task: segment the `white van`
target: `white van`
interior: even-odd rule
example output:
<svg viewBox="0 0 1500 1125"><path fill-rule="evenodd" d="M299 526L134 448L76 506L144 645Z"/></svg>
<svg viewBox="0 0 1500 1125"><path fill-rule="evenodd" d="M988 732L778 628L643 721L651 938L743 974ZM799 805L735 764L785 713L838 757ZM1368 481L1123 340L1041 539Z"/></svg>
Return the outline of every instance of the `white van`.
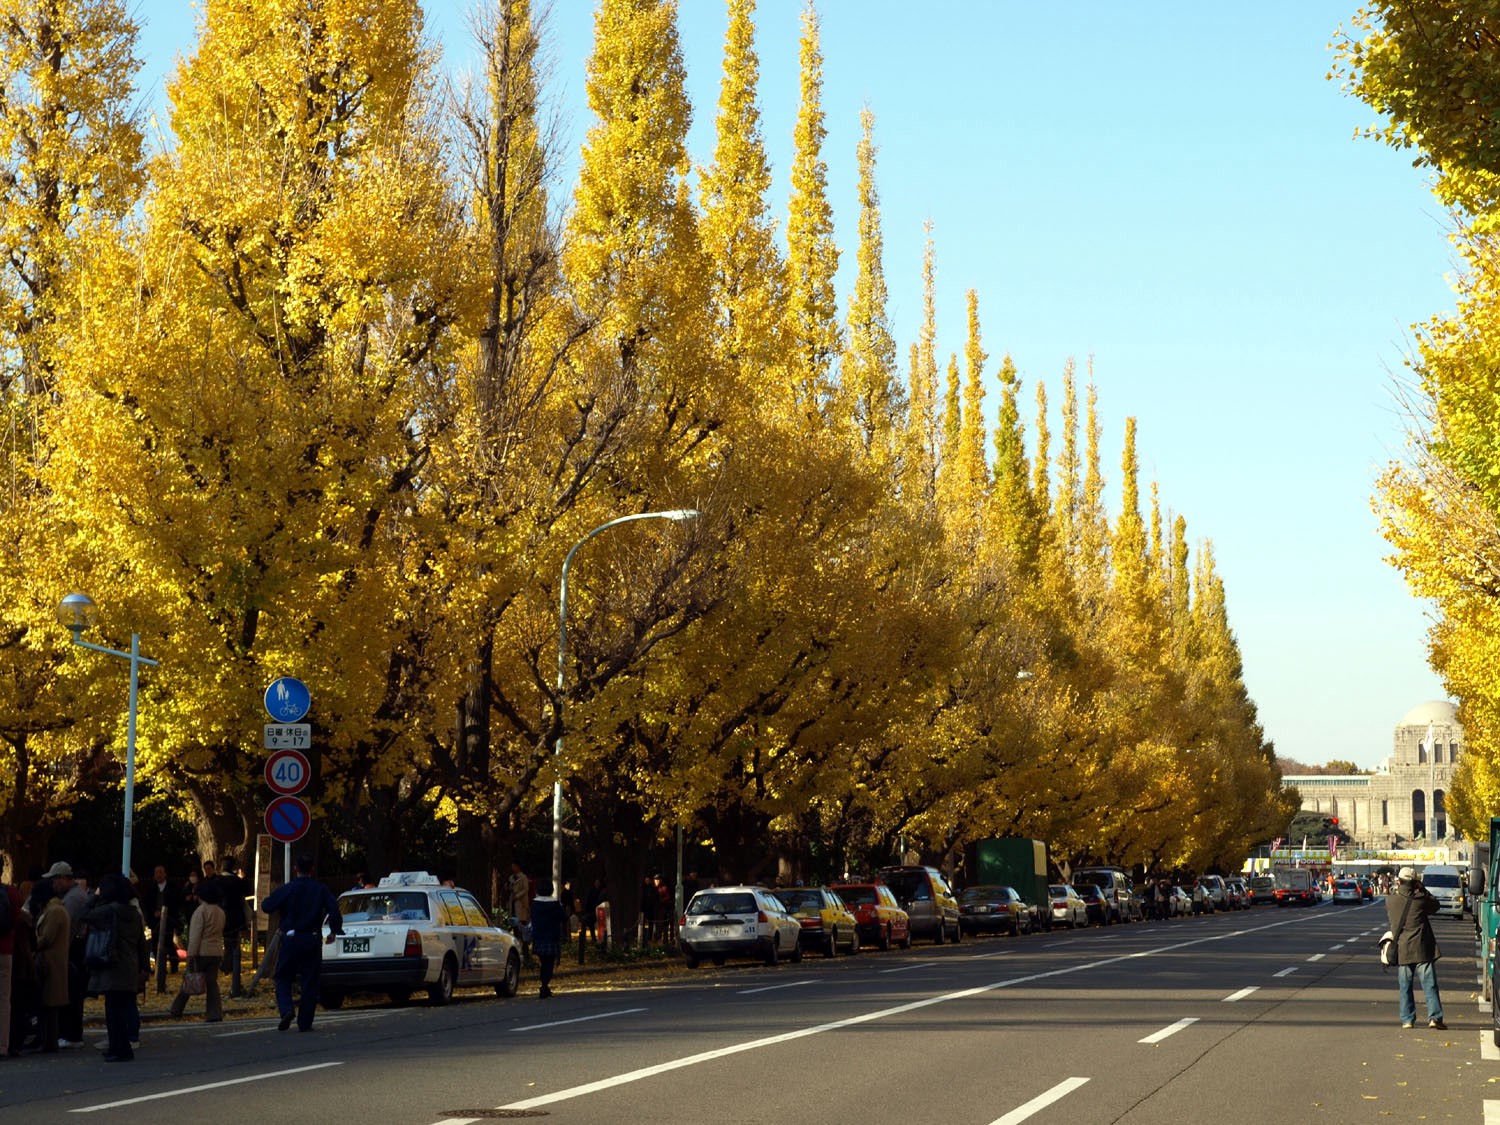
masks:
<svg viewBox="0 0 1500 1125"><path fill-rule="evenodd" d="M1467 905L1465 888L1459 868L1451 865L1429 865L1421 873L1421 882L1439 903L1439 914L1447 914L1462 918Z"/></svg>

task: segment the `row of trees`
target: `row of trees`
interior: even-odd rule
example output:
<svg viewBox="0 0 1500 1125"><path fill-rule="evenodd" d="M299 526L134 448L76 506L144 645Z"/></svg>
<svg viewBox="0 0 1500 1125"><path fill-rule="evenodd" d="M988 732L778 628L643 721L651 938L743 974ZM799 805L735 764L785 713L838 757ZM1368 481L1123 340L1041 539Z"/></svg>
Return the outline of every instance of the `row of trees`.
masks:
<svg viewBox="0 0 1500 1125"><path fill-rule="evenodd" d="M450 822L461 881L484 888L561 777L579 852L604 863L611 886L638 885L646 850L683 824L736 877L782 862L799 874L836 873L914 848L937 861L972 839L1013 832L1047 839L1060 857L1199 868L1231 863L1285 827L1292 811L1245 687L1214 558L1138 479L1135 420L1126 422L1118 515L1107 515L1095 388L1066 366L1056 435L1042 384L1029 430L1016 365L985 350L978 295L970 292L962 350L943 361L934 306L935 247L927 235L924 323L903 370L889 324L872 114L862 118L856 284L841 313L833 285L839 255L827 192L818 19L804 12L792 192L781 238L760 125L752 0L731 0L714 153L695 173L684 143L691 113L670 0L600 0L586 89L594 118L570 195L557 192L534 22L526 0L498 0L477 21L484 86L454 95L437 80L416 0L325 0L288 6L206 0L197 47L169 85L176 147L147 159L129 112L135 30L120 0L6 0L3 127L5 503L0 515L0 713L2 838L11 864L35 862L74 795L116 776L121 671L77 652L51 619L61 592L82 590L156 656L140 710L140 767L153 784L191 807L205 854L245 847L261 820L259 697L272 678L295 673L311 685L320 754L319 824L381 871L403 862L403 824ZM692 523L634 522L590 542L571 571L565 700L553 683L561 559L588 531L621 514L683 507L702 511ZM552 754L566 702L565 754Z"/></svg>
<svg viewBox="0 0 1500 1125"><path fill-rule="evenodd" d="M1500 121L1500 5L1491 0L1417 0L1366 4L1340 39L1338 73L1346 87L1385 117L1370 133L1397 148L1415 150L1415 164L1431 169L1434 194L1450 210L1459 262L1456 311L1418 327L1415 353L1408 362L1416 380L1400 387L1410 415L1408 455L1383 473L1374 503L1394 557L1415 592L1432 601L1436 611L1429 638L1430 661L1458 705L1467 745L1446 801L1453 827L1471 839L1487 839L1489 817L1500 811L1500 546L1500 397L1500 146L1495 122Z"/></svg>

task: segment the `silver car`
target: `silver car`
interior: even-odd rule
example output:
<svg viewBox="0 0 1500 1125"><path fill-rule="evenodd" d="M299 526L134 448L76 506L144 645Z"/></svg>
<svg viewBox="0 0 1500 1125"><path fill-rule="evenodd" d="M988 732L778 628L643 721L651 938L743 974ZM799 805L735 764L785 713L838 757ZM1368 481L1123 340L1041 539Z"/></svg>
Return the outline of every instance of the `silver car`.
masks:
<svg viewBox="0 0 1500 1125"><path fill-rule="evenodd" d="M802 925L771 892L761 886L733 886L711 888L697 892L687 906L679 932L679 943L689 968L695 968L706 958L721 966L730 956L763 959L766 965L775 965L783 955L799 962L802 956Z"/></svg>

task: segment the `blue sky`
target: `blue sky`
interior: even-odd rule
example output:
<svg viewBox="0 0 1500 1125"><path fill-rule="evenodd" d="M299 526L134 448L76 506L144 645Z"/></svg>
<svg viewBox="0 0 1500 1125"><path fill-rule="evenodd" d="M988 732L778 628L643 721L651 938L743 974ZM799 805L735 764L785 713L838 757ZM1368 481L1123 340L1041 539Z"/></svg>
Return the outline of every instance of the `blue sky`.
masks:
<svg viewBox="0 0 1500 1125"><path fill-rule="evenodd" d="M1394 394L1416 324L1452 307L1450 224L1408 156L1352 135L1375 115L1325 78L1333 59L1327 45L1356 4L1287 0L1247 5L925 1L917 17L909 0L821 0L827 164L844 263L841 294L851 289L855 239L854 154L862 106L874 109L891 312L902 358L920 319L923 222L934 224L940 353L963 350L965 291L976 289L992 367L1008 351L1027 382L1026 402L1040 379L1056 404L1064 361L1094 362L1111 505L1117 501L1119 447L1127 415L1137 417L1143 477L1158 480L1164 505L1187 518L1190 539L1211 538L1252 696L1278 752L1312 764L1342 757L1372 768L1391 752L1393 725L1415 704L1445 694L1426 662L1427 607L1413 599L1386 557L1369 501L1379 469L1404 451L1404 422ZM757 19L764 135L776 172L774 203L784 208L797 97L801 0L760 0ZM549 29L555 68L550 93L563 119L566 158L573 163L590 120L583 93L594 6L589 0L554 0ZM695 162L709 161L726 16L721 0L681 0L680 26L695 116L690 144ZM195 6L184 0L140 4L143 100L167 119L161 78L192 45ZM463 0L428 0L428 27L453 72L469 64Z"/></svg>

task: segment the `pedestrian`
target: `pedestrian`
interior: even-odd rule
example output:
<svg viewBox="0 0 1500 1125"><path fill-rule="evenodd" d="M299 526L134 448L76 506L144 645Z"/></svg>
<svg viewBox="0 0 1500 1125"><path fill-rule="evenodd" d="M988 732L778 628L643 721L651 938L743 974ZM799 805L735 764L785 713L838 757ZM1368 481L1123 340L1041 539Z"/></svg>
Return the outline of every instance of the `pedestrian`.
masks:
<svg viewBox="0 0 1500 1125"><path fill-rule="evenodd" d="M1436 975L1436 964L1440 951L1429 919L1439 908L1437 901L1426 889L1412 867L1406 866L1398 872L1397 887L1387 900L1387 913L1397 958L1400 1017L1402 1028L1413 1028L1416 1017L1413 982L1420 981L1423 990L1430 1029L1446 1030Z"/></svg>
<svg viewBox="0 0 1500 1125"><path fill-rule="evenodd" d="M168 961L171 972L176 973L179 963L176 941L178 926L178 915L181 905L181 892L177 883L169 877L166 865L157 864L154 870L153 880L141 888L141 904L151 932L151 945L156 954L158 972L162 957Z"/></svg>
<svg viewBox="0 0 1500 1125"><path fill-rule="evenodd" d="M198 890L199 905L190 918L186 949L188 970L204 975L205 1022L219 1022L224 1018L218 977L225 950L226 915L219 903L220 886L217 880L204 880ZM172 1018L181 1018L190 996L186 990L188 978L184 972L178 992L170 1007Z"/></svg>
<svg viewBox="0 0 1500 1125"><path fill-rule="evenodd" d="M515 928L522 945L523 959L530 960L530 903L533 897L531 881L518 862L512 861L511 866L511 875L507 878L505 908L514 921Z"/></svg>
<svg viewBox="0 0 1500 1125"><path fill-rule="evenodd" d="M39 999L41 1023L40 1050L45 1053L55 1053L60 1049L59 1030L61 1016L68 1004L68 959L71 931L68 915L51 877L43 876L34 886L30 902L32 916L35 920L35 962L39 979Z"/></svg>
<svg viewBox="0 0 1500 1125"><path fill-rule="evenodd" d="M292 988L294 978L299 982L300 994L295 1014L300 1032L312 1031L321 969L321 930L326 918L330 931L326 941L330 943L343 933L342 920L335 897L325 886L313 878L315 864L311 854L301 853L295 862L296 877L273 891L261 904L262 912L279 915L279 946L277 966L274 974L276 999L280 1018L277 1030L286 1031L294 1019Z"/></svg>
<svg viewBox="0 0 1500 1125"><path fill-rule="evenodd" d="M224 967L230 974L230 999L242 997L242 939L249 925L245 908L245 899L252 894L253 888L239 872L237 859L233 855L223 857L219 872L214 881L218 890L217 902L224 914Z"/></svg>
<svg viewBox="0 0 1500 1125"><path fill-rule="evenodd" d="M24 1046L35 1047L39 1041L27 1043L36 1028L40 1010L37 976L35 970L35 934L33 917L30 906L30 897L35 885L35 880L27 880L16 887L21 906L12 935L13 948L11 986L11 1005L8 1056L14 1058L20 1055Z"/></svg>
<svg viewBox="0 0 1500 1125"><path fill-rule="evenodd" d="M132 1039L139 1022L137 996L149 975L150 965L144 922L139 909L132 904L132 889L127 877L111 873L100 880L98 903L85 916L89 929L113 927L115 958L110 964L89 970L87 985L89 992L104 994L107 1044L104 1062L130 1061L134 1058Z"/></svg>
<svg viewBox="0 0 1500 1125"><path fill-rule="evenodd" d="M660 905L660 898L658 894L655 879L647 874L642 881L640 895L640 916L641 920L640 931L643 944L648 943L653 939L657 924L657 915Z"/></svg>
<svg viewBox="0 0 1500 1125"><path fill-rule="evenodd" d="M591 941L603 942L604 934L598 923L598 908L607 898L603 878L595 877L584 901L583 923Z"/></svg>
<svg viewBox="0 0 1500 1125"><path fill-rule="evenodd" d="M561 902L552 894L553 888L549 878L538 879L538 896L529 904L532 932L532 946L539 963L540 999L550 998L552 992L550 985L557 962L561 954L564 932L567 921L566 911Z"/></svg>
<svg viewBox="0 0 1500 1125"><path fill-rule="evenodd" d="M87 990L88 973L83 963L87 928L85 916L92 905L88 872L81 868L75 869L65 862L57 862L50 868L48 874L53 877L56 892L68 914L70 926L68 965L68 1002L60 1016L59 1047L83 1047L83 1011Z"/></svg>
<svg viewBox="0 0 1500 1125"><path fill-rule="evenodd" d="M20 919L22 905L18 889L11 885L0 883L0 1057L9 1056L11 1046L11 1021L13 962L15 934L21 924Z"/></svg>

